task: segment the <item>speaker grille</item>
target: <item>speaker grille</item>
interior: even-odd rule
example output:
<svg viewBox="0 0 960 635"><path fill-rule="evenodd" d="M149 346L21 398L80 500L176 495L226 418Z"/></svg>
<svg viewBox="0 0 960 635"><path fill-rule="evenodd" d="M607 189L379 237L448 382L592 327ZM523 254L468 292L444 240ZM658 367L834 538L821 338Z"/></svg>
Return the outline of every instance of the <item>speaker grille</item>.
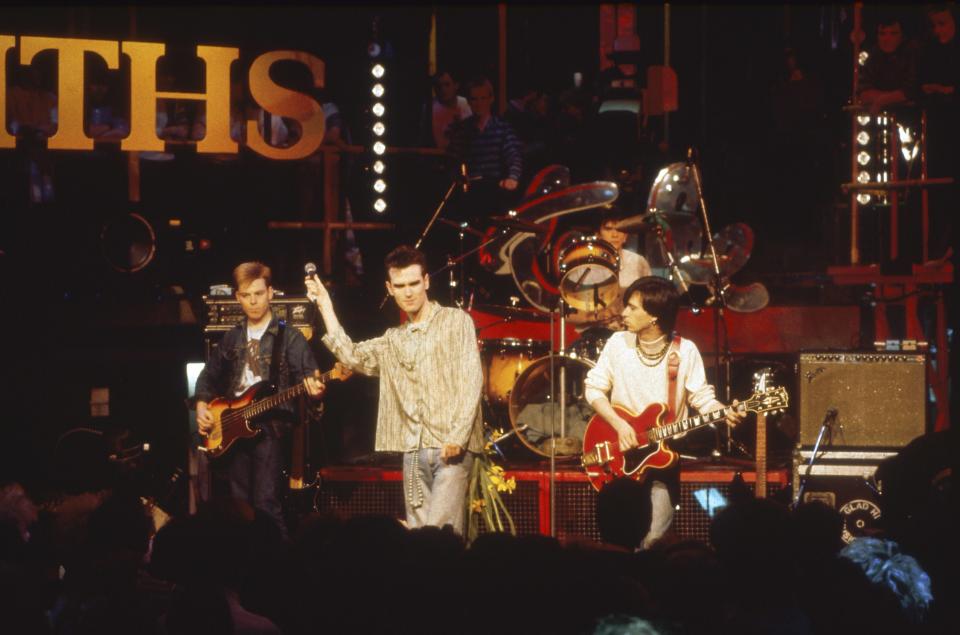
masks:
<svg viewBox="0 0 960 635"><path fill-rule="evenodd" d="M335 511L341 515L384 514L401 519L405 516L400 473L391 469L382 471L347 469L341 472L332 467L324 471L323 485L315 500L317 511ZM733 471L721 470L706 477L701 473L689 474L681 483L680 510L674 515L673 528L681 538L709 542L709 528L713 515L728 501ZM556 484L556 514L557 536L561 541L576 538L599 541L600 537L596 521L596 493L586 480L577 480L578 474L565 474ZM545 504L549 499L548 474L528 471L516 474L517 484L515 491L502 497L513 518L518 534L549 534L549 511ZM782 487L787 476L780 471L769 475L768 496L774 496ZM754 485L752 475L748 473L746 485L752 489Z"/></svg>
<svg viewBox="0 0 960 635"><path fill-rule="evenodd" d="M815 443L827 410L836 409L838 427L833 428L832 445L867 447L902 447L926 431L925 403L925 356L921 354L881 353L801 353L798 367L800 432L799 440L800 446L811 446Z"/></svg>

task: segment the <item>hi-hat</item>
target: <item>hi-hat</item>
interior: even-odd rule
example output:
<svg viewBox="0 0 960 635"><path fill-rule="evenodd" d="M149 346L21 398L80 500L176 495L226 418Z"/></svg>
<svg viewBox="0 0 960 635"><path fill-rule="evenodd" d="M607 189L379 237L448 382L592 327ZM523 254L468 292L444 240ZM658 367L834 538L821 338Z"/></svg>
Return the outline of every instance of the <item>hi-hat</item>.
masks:
<svg viewBox="0 0 960 635"><path fill-rule="evenodd" d="M467 222L458 222L446 219L441 217L436 220L441 223L478 237L484 237L484 233L472 227Z"/></svg>

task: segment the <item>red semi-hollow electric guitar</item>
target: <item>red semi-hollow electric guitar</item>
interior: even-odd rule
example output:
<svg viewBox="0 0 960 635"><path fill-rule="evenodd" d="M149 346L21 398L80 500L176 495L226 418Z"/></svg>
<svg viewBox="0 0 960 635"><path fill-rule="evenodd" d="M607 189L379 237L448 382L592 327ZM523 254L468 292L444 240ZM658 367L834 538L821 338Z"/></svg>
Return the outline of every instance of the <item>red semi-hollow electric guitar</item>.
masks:
<svg viewBox="0 0 960 635"><path fill-rule="evenodd" d="M581 461L589 480L598 492L604 485L616 478L627 475L641 481L648 469L665 469L676 461L678 455L665 445L667 440L700 427L721 421L731 412L756 412L760 413L784 409L788 406L788 394L783 387L772 387L762 392L754 393L750 398L740 404L671 423L663 422L669 407L661 403L651 405L638 415L618 405L613 406L615 411L634 428L640 446L624 452L620 452L617 431L597 413L588 422L584 435L584 447Z"/></svg>
<svg viewBox="0 0 960 635"><path fill-rule="evenodd" d="M268 380L256 383L234 399L216 398L207 405L214 418L214 426L208 434L201 434L200 450L213 458L221 457L238 439L254 437L260 433L260 427L250 425L258 417L284 403L306 393L306 388L302 382L278 393L274 393L275 387ZM354 373L338 362L334 368L318 377L321 382L333 380L345 380Z"/></svg>

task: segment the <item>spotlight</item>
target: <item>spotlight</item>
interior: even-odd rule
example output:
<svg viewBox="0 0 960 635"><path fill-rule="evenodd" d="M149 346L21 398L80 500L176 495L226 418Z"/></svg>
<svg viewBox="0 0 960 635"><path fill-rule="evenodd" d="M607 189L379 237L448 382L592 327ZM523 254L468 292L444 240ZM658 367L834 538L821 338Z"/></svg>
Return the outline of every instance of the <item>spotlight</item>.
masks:
<svg viewBox="0 0 960 635"><path fill-rule="evenodd" d="M379 63L372 67L371 72L374 77L378 79L382 78L385 72L385 68Z"/></svg>
<svg viewBox="0 0 960 635"><path fill-rule="evenodd" d="M857 202L861 205L867 205L872 199L871 195L867 193L862 192L857 195Z"/></svg>
<svg viewBox="0 0 960 635"><path fill-rule="evenodd" d="M858 115L857 120L860 125L865 126L869 124L871 119L870 120L870 116L866 115Z"/></svg>
<svg viewBox="0 0 960 635"><path fill-rule="evenodd" d="M382 179L377 179L373 186L374 190L378 193L383 193L387 187L386 182Z"/></svg>
<svg viewBox="0 0 960 635"><path fill-rule="evenodd" d="M372 127L373 132L378 136L382 136L385 132L385 127L383 123L378 120Z"/></svg>
<svg viewBox="0 0 960 635"><path fill-rule="evenodd" d="M373 150L375 154L379 155L383 155L386 150L386 146L382 141L378 141L373 144Z"/></svg>
<svg viewBox="0 0 960 635"><path fill-rule="evenodd" d="M857 140L860 145L867 145L870 139L869 134L865 131L860 131L857 136Z"/></svg>
<svg viewBox="0 0 960 635"><path fill-rule="evenodd" d="M864 151L860 151L857 156L857 161L860 165L865 166L870 162L871 158L870 154Z"/></svg>
<svg viewBox="0 0 960 635"><path fill-rule="evenodd" d="M858 173L857 177L857 181L862 184L870 182L870 173L864 170Z"/></svg>
<svg viewBox="0 0 960 635"><path fill-rule="evenodd" d="M372 88L371 92L375 97L379 98L383 96L385 92L384 86L380 83L376 83Z"/></svg>
<svg viewBox="0 0 960 635"><path fill-rule="evenodd" d="M378 213L382 213L386 210L387 206L386 202L382 198L378 198L374 204L374 208Z"/></svg>
<svg viewBox="0 0 960 635"><path fill-rule="evenodd" d="M385 108L383 104L379 102L377 102L373 105L372 110L373 114L377 117L382 117L385 112Z"/></svg>
<svg viewBox="0 0 960 635"><path fill-rule="evenodd" d="M381 160L376 160L373 165L373 169L375 173L379 174L383 174L385 170L385 163Z"/></svg>

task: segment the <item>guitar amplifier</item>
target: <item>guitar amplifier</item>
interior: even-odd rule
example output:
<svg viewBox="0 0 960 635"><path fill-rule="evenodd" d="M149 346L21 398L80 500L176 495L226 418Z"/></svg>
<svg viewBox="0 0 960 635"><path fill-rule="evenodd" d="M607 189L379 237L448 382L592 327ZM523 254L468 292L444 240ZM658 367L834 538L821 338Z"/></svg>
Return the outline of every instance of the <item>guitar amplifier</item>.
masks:
<svg viewBox="0 0 960 635"><path fill-rule="evenodd" d="M800 426L798 443L799 447L810 447L815 444L827 412L836 409L836 421L832 427L830 445L835 446L900 448L926 432L926 359L925 354L873 352L805 352L800 354L798 367L799 411Z"/></svg>
<svg viewBox="0 0 960 635"><path fill-rule="evenodd" d="M204 328L204 334L227 332L245 317L238 300L231 296L203 296L203 300L206 310L206 322ZM311 339L313 328L312 318L313 314L312 302L304 296L287 296L281 297L275 296L270 303L272 312L289 325L299 329L307 339Z"/></svg>

